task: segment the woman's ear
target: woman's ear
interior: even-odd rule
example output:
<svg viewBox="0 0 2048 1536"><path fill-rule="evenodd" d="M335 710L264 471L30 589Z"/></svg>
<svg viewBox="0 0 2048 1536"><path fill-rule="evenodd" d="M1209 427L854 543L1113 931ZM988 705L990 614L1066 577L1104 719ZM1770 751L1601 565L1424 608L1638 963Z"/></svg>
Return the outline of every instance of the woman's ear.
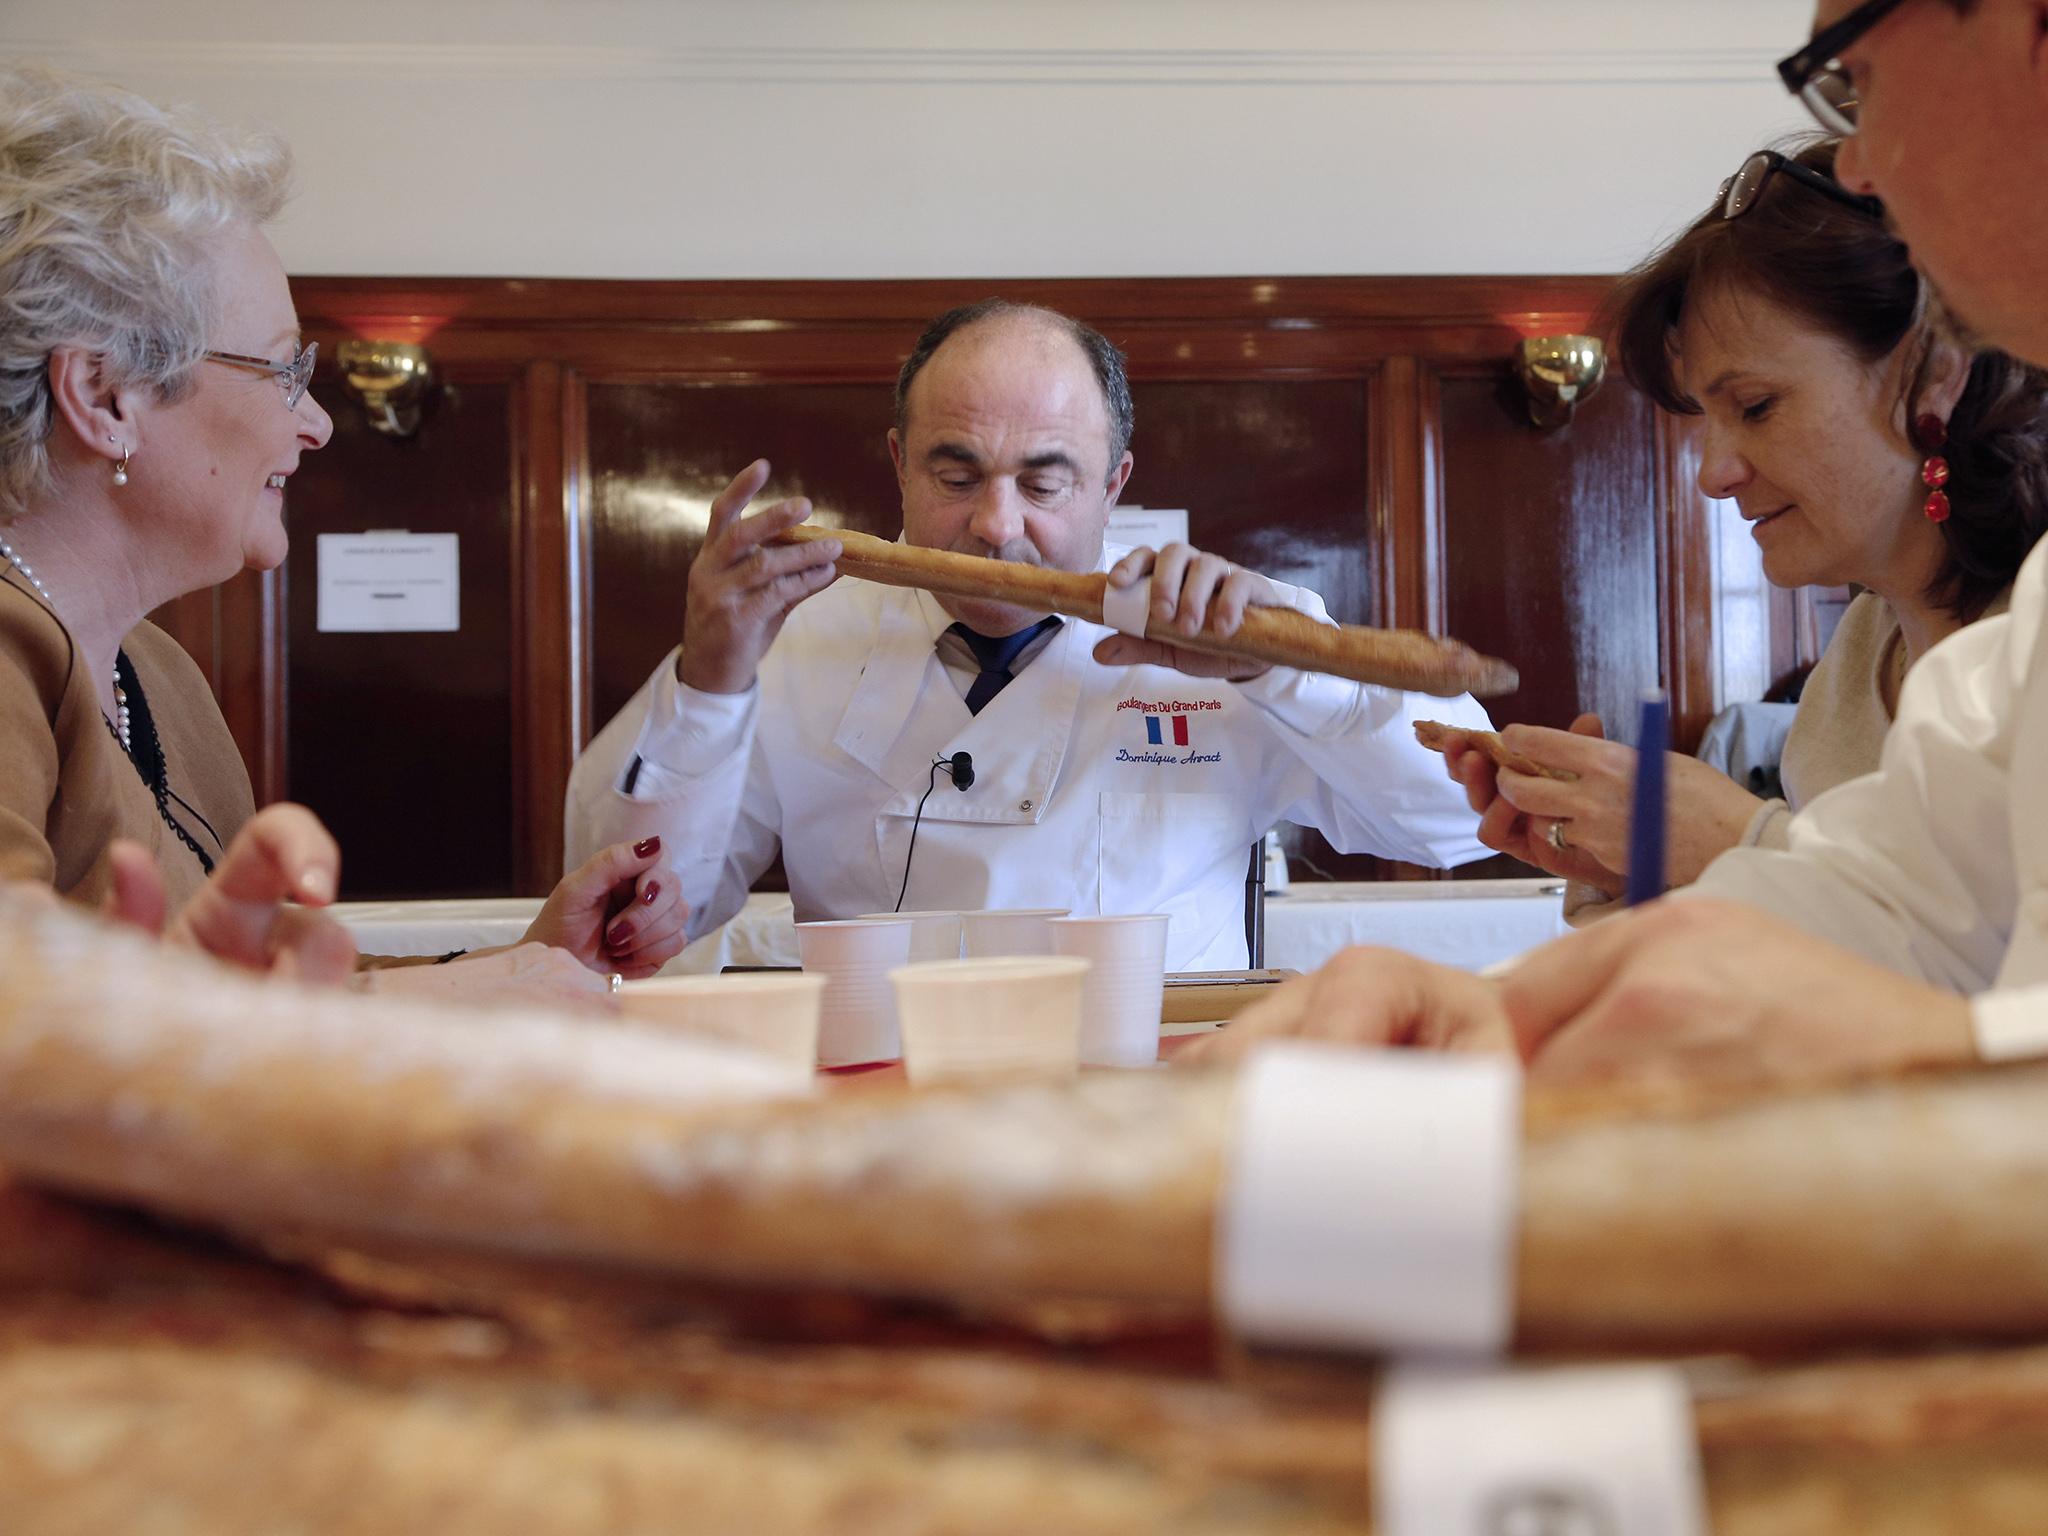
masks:
<svg viewBox="0 0 2048 1536"><path fill-rule="evenodd" d="M1916 400L1911 407L1913 416L1932 413L1947 423L1968 383L1975 355L1948 339L1937 336L1931 343Z"/></svg>
<svg viewBox="0 0 2048 1536"><path fill-rule="evenodd" d="M105 379L101 356L82 346L65 345L54 348L47 363L49 384L56 418L69 429L82 453L116 462L124 458L135 448L136 426L129 404L132 391L114 389Z"/></svg>

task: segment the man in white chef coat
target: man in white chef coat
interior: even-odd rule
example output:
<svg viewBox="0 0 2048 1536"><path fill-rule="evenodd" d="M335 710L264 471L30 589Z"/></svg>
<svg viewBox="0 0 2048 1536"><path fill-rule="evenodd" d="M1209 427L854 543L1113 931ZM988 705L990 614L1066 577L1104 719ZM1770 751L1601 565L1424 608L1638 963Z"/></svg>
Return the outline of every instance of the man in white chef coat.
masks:
<svg viewBox="0 0 2048 1536"><path fill-rule="evenodd" d="M1340 849L1441 866L1484 856L1473 813L1412 734L1416 719L1488 723L1471 698L1438 699L1200 654L1027 608L835 578L836 540L785 546L767 542L809 514L800 499L742 515L769 475L757 462L714 503L707 538L692 568L682 643L576 763L565 815L569 858L624 837L663 836L699 934L731 917L780 850L799 921L901 909L1055 907L1081 914L1167 912L1169 969L1231 968L1247 963L1244 907L1248 850L1278 820L1314 825ZM891 444L908 543L1078 572L1108 569L1120 589L1152 574L1152 614L1193 632L1234 633L1248 604L1287 605L1327 622L1321 599L1184 546L1125 552L1105 546L1106 519L1132 469L1130 396L1120 353L1098 333L1051 311L992 301L949 312L927 328L902 370Z"/></svg>
<svg viewBox="0 0 2048 1536"><path fill-rule="evenodd" d="M2041 543L2017 576L2009 613L1972 624L1932 649L1907 678L1879 771L1817 798L1793 823L1789 850L1736 849L1715 862L1691 892L1558 942L1528 957L1502 986L1383 952L1353 951L1270 1005L1219 1052L1243 1051L1265 1034L1304 1032L1430 1044L1510 1043L1557 1074L1658 1070L1668 1075L1797 1076L2048 1055L2048 542ZM1785 60L1780 73L1829 129L1847 133L1836 164L1845 186L1881 197L1920 266L1961 326L1990 344L2048 366L2048 0L1821 0L1811 43Z"/></svg>

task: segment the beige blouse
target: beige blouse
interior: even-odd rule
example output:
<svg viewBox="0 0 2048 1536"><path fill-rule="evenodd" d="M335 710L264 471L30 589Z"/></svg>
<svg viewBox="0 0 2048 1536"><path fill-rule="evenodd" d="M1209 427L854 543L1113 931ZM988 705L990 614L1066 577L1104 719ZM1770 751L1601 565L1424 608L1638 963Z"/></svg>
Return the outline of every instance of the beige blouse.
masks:
<svg viewBox="0 0 2048 1536"><path fill-rule="evenodd" d="M1757 809L1737 846L1788 847L1790 822L1798 810L1829 789L1876 770L1908 663L1900 626L1890 604L1867 590L1856 597L1845 611L1826 650L1809 675L1784 745L1780 774L1788 798L1767 800ZM1590 885L1570 881L1563 904L1567 921L1578 927L1620 906ZM2010 588L1988 605L1984 618L2007 611Z"/></svg>

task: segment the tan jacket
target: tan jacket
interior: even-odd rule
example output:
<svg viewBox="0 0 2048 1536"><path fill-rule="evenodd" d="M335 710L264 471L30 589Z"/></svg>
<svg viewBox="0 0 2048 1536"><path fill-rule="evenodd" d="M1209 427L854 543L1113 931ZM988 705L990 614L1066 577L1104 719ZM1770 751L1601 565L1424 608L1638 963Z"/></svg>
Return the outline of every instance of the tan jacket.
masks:
<svg viewBox="0 0 2048 1536"><path fill-rule="evenodd" d="M68 632L14 570L0 566L0 877L38 881L73 899L97 905L110 885L107 846L114 837L134 838L152 852L163 872L174 911L204 880L199 861L166 824L148 787L108 727L95 690ZM255 808L245 765L203 676L181 647L159 628L143 622L123 642L162 740L170 792L169 810L203 850L215 860Z"/></svg>

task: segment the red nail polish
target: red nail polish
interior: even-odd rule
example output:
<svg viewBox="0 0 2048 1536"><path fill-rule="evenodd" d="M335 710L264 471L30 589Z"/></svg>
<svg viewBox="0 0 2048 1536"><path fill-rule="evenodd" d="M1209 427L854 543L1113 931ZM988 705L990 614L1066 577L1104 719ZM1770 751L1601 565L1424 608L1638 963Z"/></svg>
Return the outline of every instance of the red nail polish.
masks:
<svg viewBox="0 0 2048 1536"><path fill-rule="evenodd" d="M631 939L633 933L629 928L615 927L606 933L606 944L609 949L616 949Z"/></svg>
<svg viewBox="0 0 2048 1536"><path fill-rule="evenodd" d="M636 857L645 858L652 857L661 850L661 839L657 834L635 844L632 851Z"/></svg>
<svg viewBox="0 0 2048 1536"><path fill-rule="evenodd" d="M659 896L661 888L658 882L649 882L641 895L642 903L651 906Z"/></svg>

